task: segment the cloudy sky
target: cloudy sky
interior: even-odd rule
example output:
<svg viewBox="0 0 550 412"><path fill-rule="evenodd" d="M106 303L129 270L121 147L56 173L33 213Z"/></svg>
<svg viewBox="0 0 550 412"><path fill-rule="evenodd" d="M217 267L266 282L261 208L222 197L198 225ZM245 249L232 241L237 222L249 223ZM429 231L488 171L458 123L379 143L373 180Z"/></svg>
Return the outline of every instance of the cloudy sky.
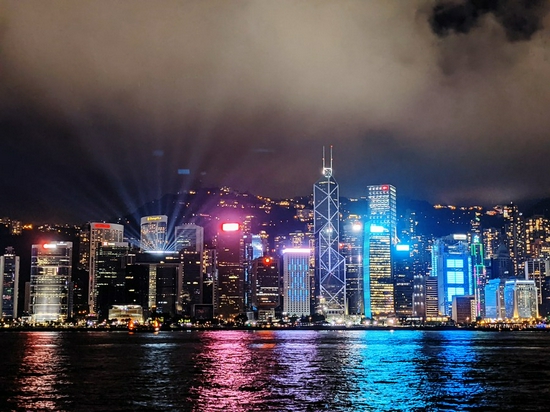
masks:
<svg viewBox="0 0 550 412"><path fill-rule="evenodd" d="M309 194L320 175L322 146L334 145L334 173L344 196L362 196L368 184L393 183L401 195L435 202L489 204L550 196L550 15L547 1L505 0L460 0L443 2L434 0L158 1L0 1L0 215L23 219L91 220L123 213L166 192L176 192L201 179L203 185L223 185L275 197ZM191 175L178 175L178 169L190 169Z"/></svg>

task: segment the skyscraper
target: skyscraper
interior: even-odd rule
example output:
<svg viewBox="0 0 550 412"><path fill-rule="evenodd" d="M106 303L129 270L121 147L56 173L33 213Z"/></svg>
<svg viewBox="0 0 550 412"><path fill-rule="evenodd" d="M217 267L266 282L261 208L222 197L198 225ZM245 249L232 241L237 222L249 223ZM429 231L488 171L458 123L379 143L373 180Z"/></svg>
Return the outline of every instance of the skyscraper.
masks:
<svg viewBox="0 0 550 412"><path fill-rule="evenodd" d="M539 312L542 316L547 316L548 308L548 299L549 297L547 293L550 279L550 259L535 259L531 258L526 260L525 265L525 279L534 281L537 292L537 300Z"/></svg>
<svg viewBox="0 0 550 412"><path fill-rule="evenodd" d="M175 250L178 252L184 250L188 252L195 252L202 253L204 249L204 228L195 224L184 224L175 227Z"/></svg>
<svg viewBox="0 0 550 412"><path fill-rule="evenodd" d="M474 287L472 273L471 258L467 240L467 235L460 234L456 234L434 240L432 254L432 275L438 277L438 303L440 315L450 316L452 306L453 296L458 296L473 295Z"/></svg>
<svg viewBox="0 0 550 412"><path fill-rule="evenodd" d="M537 295L535 282L531 280L521 280L515 279L513 280L506 281L504 288L505 312L508 319L518 318L521 319L538 318Z"/></svg>
<svg viewBox="0 0 550 412"><path fill-rule="evenodd" d="M316 311L329 317L347 315L345 268L345 259L339 252L339 222L340 218L339 205L339 186L333 177L332 168L332 147L331 154L330 167L326 167L325 160L323 155L323 178L314 184L314 192L313 196L314 208L315 263L316 276L315 277Z"/></svg>
<svg viewBox="0 0 550 412"><path fill-rule="evenodd" d="M364 297L363 268L363 224L357 220L347 220L343 226L343 233L341 243L341 252L345 259L346 281L346 289L348 309L348 314L353 315L364 315L364 305L363 301Z"/></svg>
<svg viewBox="0 0 550 412"><path fill-rule="evenodd" d="M217 261L217 274L216 291L215 295L216 299L215 308L216 314L221 316L226 320L231 319L244 312L245 308L244 296L245 292L244 266L245 256L245 249L243 235L241 226L237 223L224 223L217 235L216 241Z"/></svg>
<svg viewBox="0 0 550 412"><path fill-rule="evenodd" d="M87 240L84 243L85 250L81 251L81 258L84 264L87 259L88 263L89 279L88 300L89 312L94 313L97 308L97 277L96 268L97 250L99 246L106 242L111 243L118 243L123 242L124 232L124 226L120 224L97 222L91 222L90 227L89 236L80 237Z"/></svg>
<svg viewBox="0 0 550 412"><path fill-rule="evenodd" d="M131 303L126 294L126 268L128 253L128 244L125 242L103 242L98 244L94 254L94 275L95 279L94 298L95 305L94 312L98 315L98 319L107 319L111 305L121 305Z"/></svg>
<svg viewBox="0 0 550 412"><path fill-rule="evenodd" d="M409 244L400 243L394 246L393 251L394 256L392 257L394 285L395 311L397 317L402 318L411 317L413 312L414 270L413 269L411 253Z"/></svg>
<svg viewBox="0 0 550 412"><path fill-rule="evenodd" d="M505 222L505 232L506 236L505 241L510 254L514 269L514 276L522 278L524 270L523 268L526 255L526 244L525 221L516 204L511 204L503 207L503 214Z"/></svg>
<svg viewBox="0 0 550 412"><path fill-rule="evenodd" d="M369 206L367 221L365 226L364 261L363 270L364 274L365 306L365 315L370 318L382 315L389 315L395 313L394 294L394 280L392 274L392 248L397 240L396 188L391 185L385 184L367 187Z"/></svg>
<svg viewBox="0 0 550 412"><path fill-rule="evenodd" d="M71 315L70 298L70 288L72 265L72 242L51 242L46 244L32 245L31 260L30 291L30 312L31 318L34 323L65 321Z"/></svg>
<svg viewBox="0 0 550 412"><path fill-rule="evenodd" d="M292 316L309 316L311 313L310 300L311 287L310 276L310 263L311 250L307 248L288 248L283 251L283 312L287 313Z"/></svg>
<svg viewBox="0 0 550 412"><path fill-rule="evenodd" d="M250 274L251 284L251 306L258 310L258 320L266 320L275 317L275 308L279 307L280 291L280 278L278 261L272 257L265 256L257 258L252 261Z"/></svg>
<svg viewBox="0 0 550 412"><path fill-rule="evenodd" d="M473 284L473 290L475 298L476 311L475 312L475 317L479 317L483 318L485 316L484 312L485 308L485 286L487 282L487 278L483 246L479 235L476 234L472 236L472 241L470 246L472 266Z"/></svg>
<svg viewBox="0 0 550 412"><path fill-rule="evenodd" d="M18 297L18 292L19 272L20 260L19 256L16 256L13 247L7 247L4 255L0 257L0 294L1 298L0 303L0 314L2 318L17 318L18 307L17 303Z"/></svg>
<svg viewBox="0 0 550 412"><path fill-rule="evenodd" d="M164 251L167 246L167 225L168 217L165 215L156 215L154 216L146 216L141 218L141 238L140 247L143 252L151 251Z"/></svg>

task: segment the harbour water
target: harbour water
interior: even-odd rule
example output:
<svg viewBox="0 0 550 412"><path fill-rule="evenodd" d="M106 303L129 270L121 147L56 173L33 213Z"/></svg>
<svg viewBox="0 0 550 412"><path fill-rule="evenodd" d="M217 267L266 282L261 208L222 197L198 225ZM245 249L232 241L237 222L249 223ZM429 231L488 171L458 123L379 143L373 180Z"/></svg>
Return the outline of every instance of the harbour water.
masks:
<svg viewBox="0 0 550 412"><path fill-rule="evenodd" d="M415 331L306 331L302 330L228 331L186 331L130 334L123 332L0 332L0 411L7 411L307 411L457 411L546 410L550 402L550 333L538 332Z"/></svg>

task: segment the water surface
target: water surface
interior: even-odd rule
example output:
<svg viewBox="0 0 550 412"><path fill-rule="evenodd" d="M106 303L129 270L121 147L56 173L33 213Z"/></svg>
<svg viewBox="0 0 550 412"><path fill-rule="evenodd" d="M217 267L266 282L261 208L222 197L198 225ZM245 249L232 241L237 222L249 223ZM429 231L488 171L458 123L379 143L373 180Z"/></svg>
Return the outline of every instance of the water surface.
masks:
<svg viewBox="0 0 550 412"><path fill-rule="evenodd" d="M311 411L335 411L544 410L550 402L550 334L541 332L410 331L289 331L216 331L143 333L131 335L124 332L40 332L0 333L0 411L30 411Z"/></svg>

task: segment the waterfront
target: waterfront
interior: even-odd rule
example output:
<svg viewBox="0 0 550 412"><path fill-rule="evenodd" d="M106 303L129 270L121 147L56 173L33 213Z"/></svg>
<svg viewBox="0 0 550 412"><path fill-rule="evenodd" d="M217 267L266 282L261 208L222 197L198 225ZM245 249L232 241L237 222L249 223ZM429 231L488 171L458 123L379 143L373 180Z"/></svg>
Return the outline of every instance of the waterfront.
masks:
<svg viewBox="0 0 550 412"><path fill-rule="evenodd" d="M259 411L264 410L287 411L333 411L540 410L545 409L550 391L550 334L535 332L418 331L306 331L302 330L254 331L210 331L145 333L131 335L125 332L24 332L0 334L2 353L0 364L0 410L81 411L130 411L134 410L179 411Z"/></svg>

